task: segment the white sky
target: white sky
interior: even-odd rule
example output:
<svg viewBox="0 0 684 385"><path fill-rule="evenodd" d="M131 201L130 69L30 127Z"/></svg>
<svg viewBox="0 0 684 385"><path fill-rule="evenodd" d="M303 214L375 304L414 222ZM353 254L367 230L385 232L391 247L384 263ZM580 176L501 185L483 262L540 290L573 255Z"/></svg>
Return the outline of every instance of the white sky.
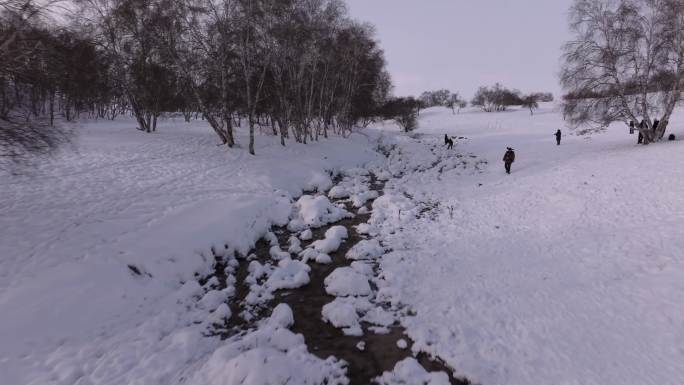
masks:
<svg viewBox="0 0 684 385"><path fill-rule="evenodd" d="M419 95L422 91L445 88L458 92L469 99L480 85L492 85L498 81L510 88L517 88L523 92L550 91L558 98L560 91L558 76L562 44L570 37L567 24L567 11L573 0L347 0L351 15L356 19L374 24L394 82L396 95Z"/></svg>

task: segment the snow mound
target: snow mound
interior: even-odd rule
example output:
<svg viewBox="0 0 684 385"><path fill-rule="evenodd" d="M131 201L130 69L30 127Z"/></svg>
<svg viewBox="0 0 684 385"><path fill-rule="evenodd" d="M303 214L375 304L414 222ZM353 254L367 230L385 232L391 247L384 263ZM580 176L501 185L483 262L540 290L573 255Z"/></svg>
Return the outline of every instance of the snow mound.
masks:
<svg viewBox="0 0 684 385"><path fill-rule="evenodd" d="M303 195L295 204L295 213L294 217L290 222L288 226L289 230L294 231L303 230L309 227L320 227L329 223L333 223L345 218L353 216L348 211L335 205L326 197L321 195L317 196Z"/></svg>
<svg viewBox="0 0 684 385"><path fill-rule="evenodd" d="M312 245L315 250L321 253L328 254L337 250L345 239L348 238L348 233L347 229L343 226L334 226L325 232L325 239L315 241Z"/></svg>
<svg viewBox="0 0 684 385"><path fill-rule="evenodd" d="M359 336L364 335L359 321L359 317L353 304L342 301L338 298L332 302L325 305L322 310L323 319L337 328L342 328L343 334L351 336Z"/></svg>
<svg viewBox="0 0 684 385"><path fill-rule="evenodd" d="M347 252L346 257L348 259L357 260L361 260L374 259L384 254L385 250L377 239L372 239L370 240L363 240L359 242L355 245Z"/></svg>
<svg viewBox="0 0 684 385"><path fill-rule="evenodd" d="M333 186L333 182L328 174L320 172L314 172L306 184L305 187L306 190L309 191L323 192L329 189Z"/></svg>
<svg viewBox="0 0 684 385"><path fill-rule="evenodd" d="M347 297L339 297L325 305L322 310L322 319L337 328L341 328L343 333L350 336L360 336L364 334L360 323L361 319L361 315L373 309L373 305L365 298Z"/></svg>
<svg viewBox="0 0 684 385"><path fill-rule="evenodd" d="M324 281L325 289L328 294L335 296L367 296L371 294L371 288L367 277L359 273L350 267L342 267L334 270Z"/></svg>
<svg viewBox="0 0 684 385"><path fill-rule="evenodd" d="M405 385L410 384L433 385L450 385L449 379L447 374L443 372L428 372L413 358L409 357L397 363L391 372L384 372L383 375L374 380L380 385Z"/></svg>
<svg viewBox="0 0 684 385"><path fill-rule="evenodd" d="M287 304L281 303L274 308L271 315L269 319L269 323L278 327L287 328L291 327L294 323L294 318L293 313L291 309Z"/></svg>
<svg viewBox="0 0 684 385"><path fill-rule="evenodd" d="M283 289L292 289L304 286L309 283L310 279L309 277L310 267L305 263L298 261L289 259L285 259L280 261L277 268L273 272L264 285L272 291Z"/></svg>
<svg viewBox="0 0 684 385"><path fill-rule="evenodd" d="M271 247L269 251L269 255L275 260L282 260L290 258L290 254L288 251L284 251L277 245Z"/></svg>
<svg viewBox="0 0 684 385"><path fill-rule="evenodd" d="M311 240L313 236L311 229L306 229L299 234L299 239L305 241Z"/></svg>
<svg viewBox="0 0 684 385"><path fill-rule="evenodd" d="M287 329L292 323L292 311L286 304L280 304L274 310L272 316L257 330L237 339L229 342L215 351L194 374L187 383L195 385L276 385L288 383L297 384L314 384L347 385L346 370L344 362L331 357L325 360L315 357L307 351L303 336L293 333Z"/></svg>

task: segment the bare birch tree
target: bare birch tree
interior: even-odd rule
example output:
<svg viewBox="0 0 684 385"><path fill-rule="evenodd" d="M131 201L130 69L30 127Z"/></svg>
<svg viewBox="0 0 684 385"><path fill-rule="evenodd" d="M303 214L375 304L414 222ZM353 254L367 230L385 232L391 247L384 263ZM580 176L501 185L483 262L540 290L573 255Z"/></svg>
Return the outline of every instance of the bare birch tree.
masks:
<svg viewBox="0 0 684 385"><path fill-rule="evenodd" d="M677 0L576 0L570 11L570 26L576 38L564 45L564 65L561 75L561 81L566 93L563 108L564 115L572 124L591 124L606 126L613 122L645 122L639 129L644 138L644 144L659 140L663 137L674 108L681 98L684 73L684 2ZM657 117L661 121L654 131L653 123Z"/></svg>

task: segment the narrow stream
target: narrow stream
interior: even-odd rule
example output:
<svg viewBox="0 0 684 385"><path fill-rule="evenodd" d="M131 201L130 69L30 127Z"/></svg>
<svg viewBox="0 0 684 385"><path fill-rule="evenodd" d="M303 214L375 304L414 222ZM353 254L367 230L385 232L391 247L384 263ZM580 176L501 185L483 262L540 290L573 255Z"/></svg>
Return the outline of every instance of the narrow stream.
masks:
<svg viewBox="0 0 684 385"><path fill-rule="evenodd" d="M353 217L312 230L314 238L301 244L304 249L317 239L324 239L324 233L333 226L344 226L348 232L348 237L336 252L329 253L333 263L328 264L310 263L309 284L297 289L277 291L273 299L264 304L253 306L247 305L245 300L250 290L250 285L245 280L248 275L248 265L252 259L264 263L272 260L269 254L271 243L264 239L260 240L250 254L251 260L241 259L239 265L235 271L235 294L229 303L233 315L224 327L217 328L215 333L225 339L243 333L255 327L258 320L268 317L275 306L280 303L287 303L293 311L295 322L292 328L293 332L302 334L311 353L323 359L334 356L347 362L347 375L352 385L361 384L371 384L373 379L394 368L397 363L409 357L413 357L428 371L443 371L448 375L451 385L467 385L469 381L453 377L453 370L441 361L422 353L414 357L410 349L412 342L405 334L405 329L397 322L388 328L389 332L379 335L368 328L373 325L362 322L363 336L347 336L342 331L322 319L322 307L336 298L326 293L324 279L337 268L350 266L352 261L344 256L358 242L369 237L358 233L355 226L369 221L371 214L357 214ZM277 236L279 245L287 245L289 238L298 234L283 227L276 227L271 230ZM215 267L215 275L221 282L225 282L225 263L217 257ZM371 175L370 188L382 196L384 184ZM332 203L343 203L351 213L357 211L347 199L338 199ZM401 349L396 342L402 339L408 343L409 348ZM371 261L376 277L378 273L377 261ZM373 199L365 204L370 211ZM249 310L250 317L244 318L245 310ZM365 346L360 349L360 343Z"/></svg>

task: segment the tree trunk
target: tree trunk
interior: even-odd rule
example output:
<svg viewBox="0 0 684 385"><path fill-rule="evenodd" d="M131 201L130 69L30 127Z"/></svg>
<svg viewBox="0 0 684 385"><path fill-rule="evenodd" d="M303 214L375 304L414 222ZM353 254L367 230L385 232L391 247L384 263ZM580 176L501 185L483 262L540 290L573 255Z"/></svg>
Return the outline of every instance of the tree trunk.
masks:
<svg viewBox="0 0 684 385"><path fill-rule="evenodd" d="M249 152L251 155L255 155L254 144L254 123L253 114L254 113L250 112L249 119L249 129L250 135L249 148Z"/></svg>

